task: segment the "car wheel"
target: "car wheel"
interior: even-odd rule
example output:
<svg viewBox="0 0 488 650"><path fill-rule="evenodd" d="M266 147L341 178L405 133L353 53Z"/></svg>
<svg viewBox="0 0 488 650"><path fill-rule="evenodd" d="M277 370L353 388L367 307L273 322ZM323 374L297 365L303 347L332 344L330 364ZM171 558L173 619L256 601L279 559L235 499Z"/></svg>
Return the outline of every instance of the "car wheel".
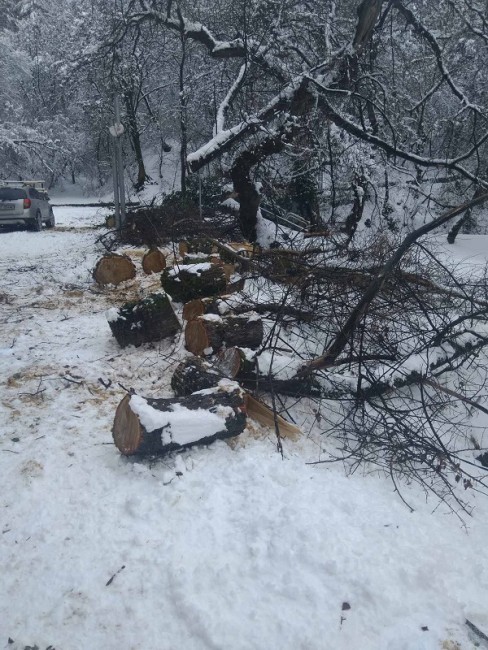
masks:
<svg viewBox="0 0 488 650"><path fill-rule="evenodd" d="M38 232L42 231L42 216L40 211L37 211L36 215L34 219L31 223L31 227L33 231Z"/></svg>
<svg viewBox="0 0 488 650"><path fill-rule="evenodd" d="M46 223L46 227L50 229L54 228L55 226L55 217L52 209L51 207L49 214L49 219Z"/></svg>

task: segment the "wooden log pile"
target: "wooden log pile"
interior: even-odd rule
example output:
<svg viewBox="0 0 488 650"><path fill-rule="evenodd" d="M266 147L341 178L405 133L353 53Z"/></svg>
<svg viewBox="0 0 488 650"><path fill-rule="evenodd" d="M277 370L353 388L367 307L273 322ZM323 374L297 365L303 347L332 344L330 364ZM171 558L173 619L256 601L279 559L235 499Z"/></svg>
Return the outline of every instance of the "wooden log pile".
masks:
<svg viewBox="0 0 488 650"><path fill-rule="evenodd" d="M278 429L280 437L296 439L300 433L299 428L272 411L268 406L241 388L237 383L221 378L221 374L201 359L192 358L180 363L171 381L176 394L176 398L146 398L133 394L126 394L116 409L112 431L114 442L118 450L125 455L158 456L197 445L208 445L216 440L234 437L242 433L250 419L274 430Z"/></svg>

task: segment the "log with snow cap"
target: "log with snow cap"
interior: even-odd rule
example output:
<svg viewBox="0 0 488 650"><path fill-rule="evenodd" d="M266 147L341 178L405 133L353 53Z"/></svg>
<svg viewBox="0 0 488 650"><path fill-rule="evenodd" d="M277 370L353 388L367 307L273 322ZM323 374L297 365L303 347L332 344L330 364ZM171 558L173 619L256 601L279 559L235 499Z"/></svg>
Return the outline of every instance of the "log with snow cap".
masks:
<svg viewBox="0 0 488 650"><path fill-rule="evenodd" d="M226 287L226 278L224 270L220 266L207 262L196 264L180 265L170 269L165 269L161 276L161 283L164 290L176 301L186 302L198 298L217 295L224 292Z"/></svg>
<svg viewBox="0 0 488 650"><path fill-rule="evenodd" d="M163 455L169 452L197 445L207 445L218 439L225 439L240 434L246 427L245 394L236 383L224 379L215 387L200 391L185 398L146 398L133 394L126 395L117 407L112 430L114 442L119 451L125 455Z"/></svg>

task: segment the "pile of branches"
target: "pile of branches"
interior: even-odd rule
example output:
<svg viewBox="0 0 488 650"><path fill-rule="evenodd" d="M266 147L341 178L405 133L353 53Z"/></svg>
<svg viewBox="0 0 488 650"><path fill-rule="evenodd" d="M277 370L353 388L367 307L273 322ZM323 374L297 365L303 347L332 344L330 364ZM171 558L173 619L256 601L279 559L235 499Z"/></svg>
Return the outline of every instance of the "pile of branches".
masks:
<svg viewBox="0 0 488 650"><path fill-rule="evenodd" d="M464 270L450 270L435 249L435 242L422 237L423 231L407 236L408 243L385 239L361 250L343 249L343 242L315 241L286 250L276 249L254 257L249 268L250 283L245 302L267 316L267 337L256 357L256 364L264 353L300 360L293 379L297 388L292 398L280 394L273 367L255 388L268 396L276 410L290 419L289 404L305 398L309 402L303 410L314 413L315 422L329 439L328 457L317 462L346 461L352 470L365 463L387 472L400 492L403 480L418 482L444 500L448 496L465 509L464 490L486 491L488 477L485 463L487 444L483 419L488 413L488 287L486 274L468 278ZM309 391L312 376L314 391ZM321 393L316 395L317 382Z"/></svg>
<svg viewBox="0 0 488 650"><path fill-rule="evenodd" d="M209 209L203 209L201 216L198 204L189 201L166 202L161 205L149 205L129 210L124 228L118 234L117 243L138 246L143 245L149 247L159 246L190 237L210 237L222 239L235 238L238 230L235 220L228 215Z"/></svg>

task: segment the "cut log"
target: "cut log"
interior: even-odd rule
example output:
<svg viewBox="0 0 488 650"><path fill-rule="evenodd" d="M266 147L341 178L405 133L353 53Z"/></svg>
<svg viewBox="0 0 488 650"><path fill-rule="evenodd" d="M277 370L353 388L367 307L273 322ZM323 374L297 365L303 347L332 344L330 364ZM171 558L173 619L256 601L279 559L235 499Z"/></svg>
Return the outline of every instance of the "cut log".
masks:
<svg viewBox="0 0 488 650"><path fill-rule="evenodd" d="M216 386L220 380L224 378L223 374L209 363L198 357L189 357L179 364L176 369L171 380L171 386L175 393L176 397L188 396L195 392Z"/></svg>
<svg viewBox="0 0 488 650"><path fill-rule="evenodd" d="M208 315L187 322L185 329L185 348L195 356L201 356L205 354L211 354L221 349L224 342L224 334L222 321L218 315L215 319L210 319Z"/></svg>
<svg viewBox="0 0 488 650"><path fill-rule="evenodd" d="M216 247L208 238L202 237L198 238L194 238L186 240L179 241L179 253L182 258L189 254L194 254L201 253L205 255L208 255L216 251Z"/></svg>
<svg viewBox="0 0 488 650"><path fill-rule="evenodd" d="M149 275L155 273L159 273L166 268L166 261L165 257L161 251L157 248L152 248L143 256L142 263L142 267L145 274Z"/></svg>
<svg viewBox="0 0 488 650"><path fill-rule="evenodd" d="M120 346L124 347L131 344L137 347L144 343L158 341L175 334L181 327L180 323L167 296L163 294L151 294L142 301L127 303L118 310L110 310L108 314L109 325L113 334Z"/></svg>
<svg viewBox="0 0 488 650"><path fill-rule="evenodd" d="M183 305L183 318L186 320L193 320L205 314L221 314L221 306L225 304L226 299L230 297L227 294L222 296L215 296L208 298L195 298L195 300L191 300Z"/></svg>
<svg viewBox="0 0 488 650"><path fill-rule="evenodd" d="M316 379L311 377L306 379L300 378L281 379L277 377L272 377L259 373L254 359L249 359L243 350L236 347L230 347L220 353L214 364L215 369L226 377L237 381L244 387L269 392L273 392L296 397L318 397L322 396L321 386Z"/></svg>
<svg viewBox="0 0 488 650"><path fill-rule="evenodd" d="M172 451L183 449L196 445L207 445L218 439L226 439L240 434L246 426L245 395L236 384L216 388L207 395L195 394L185 398L163 399L146 399L137 395L126 395L117 407L112 430L113 439L118 450L125 455L141 455L160 456Z"/></svg>
<svg viewBox="0 0 488 650"><path fill-rule="evenodd" d="M210 263L184 265L163 271L161 278L161 283L164 289L175 301L182 302L186 302L198 298L217 295L225 291L226 283L225 273L221 267Z"/></svg>
<svg viewBox="0 0 488 650"><path fill-rule="evenodd" d="M185 329L185 348L196 356L218 352L225 345L231 347L235 346L253 349L258 348L262 343L264 332L262 321L255 313L238 316L232 316L221 317L216 314L205 314L187 322Z"/></svg>
<svg viewBox="0 0 488 650"><path fill-rule="evenodd" d="M215 367L226 377L230 379L237 379L238 377L249 376L255 376L255 361L247 359L245 353L237 347L230 347L223 351L219 354L215 363Z"/></svg>
<svg viewBox="0 0 488 650"><path fill-rule="evenodd" d="M198 298L185 303L183 308L182 315L183 319L187 321L194 320L200 316L206 314L206 308L204 300Z"/></svg>
<svg viewBox="0 0 488 650"><path fill-rule="evenodd" d="M93 277L96 282L101 285L107 285L111 284L116 285L127 280L135 278L136 272L136 267L128 256L112 253L103 256L97 263L93 272Z"/></svg>

